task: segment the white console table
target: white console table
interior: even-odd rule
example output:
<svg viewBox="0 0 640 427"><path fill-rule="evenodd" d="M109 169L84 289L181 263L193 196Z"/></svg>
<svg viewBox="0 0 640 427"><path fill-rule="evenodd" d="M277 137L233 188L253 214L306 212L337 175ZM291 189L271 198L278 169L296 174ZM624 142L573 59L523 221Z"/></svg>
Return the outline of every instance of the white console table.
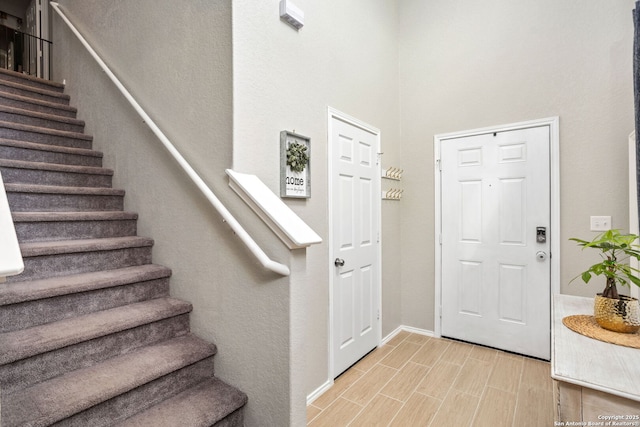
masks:
<svg viewBox="0 0 640 427"><path fill-rule="evenodd" d="M552 353L551 368L554 381L554 397L556 404L556 421L560 423L575 422L601 422L605 425L610 416L619 417L616 422L629 421L640 427L640 350L599 341L579 334L564 326L562 322L563 317L581 314L593 314L593 299L566 295L554 295L552 327Z"/></svg>

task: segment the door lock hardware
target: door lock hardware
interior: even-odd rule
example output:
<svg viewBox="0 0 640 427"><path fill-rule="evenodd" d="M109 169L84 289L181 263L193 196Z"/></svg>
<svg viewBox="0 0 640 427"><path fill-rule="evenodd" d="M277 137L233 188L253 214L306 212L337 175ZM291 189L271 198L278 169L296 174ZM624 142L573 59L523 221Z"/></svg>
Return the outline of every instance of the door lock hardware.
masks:
<svg viewBox="0 0 640 427"><path fill-rule="evenodd" d="M543 251L539 251L536 253L536 257L539 261L543 261L547 259L547 253Z"/></svg>
<svg viewBox="0 0 640 427"><path fill-rule="evenodd" d="M336 267L340 267L344 266L345 262L343 259L337 258L336 258L334 262L334 264Z"/></svg>
<svg viewBox="0 0 640 427"><path fill-rule="evenodd" d="M536 241L539 243L546 243L547 238L546 233L546 227L536 227Z"/></svg>

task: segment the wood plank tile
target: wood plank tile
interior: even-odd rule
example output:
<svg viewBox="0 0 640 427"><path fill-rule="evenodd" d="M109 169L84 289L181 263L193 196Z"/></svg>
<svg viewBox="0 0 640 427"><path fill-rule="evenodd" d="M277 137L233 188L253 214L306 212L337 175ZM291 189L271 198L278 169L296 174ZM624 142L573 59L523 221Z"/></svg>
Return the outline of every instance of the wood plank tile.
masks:
<svg viewBox="0 0 640 427"><path fill-rule="evenodd" d="M490 362L472 358L470 356L462 367L452 387L457 390L462 391L475 396L481 396L483 390L492 371L494 364Z"/></svg>
<svg viewBox="0 0 640 427"><path fill-rule="evenodd" d="M366 372L368 371L390 353L396 347L394 346L385 345L376 349L371 352L361 360L354 365L351 369L357 369Z"/></svg>
<svg viewBox="0 0 640 427"><path fill-rule="evenodd" d="M470 353L469 357L476 359L485 361L489 362L493 362L498 353L497 350L481 346L475 345L472 349L471 353Z"/></svg>
<svg viewBox="0 0 640 427"><path fill-rule="evenodd" d="M502 354L498 354L493 370L486 385L511 393L517 393L524 364L523 357L517 358L506 356Z"/></svg>
<svg viewBox="0 0 640 427"><path fill-rule="evenodd" d="M416 389L417 392L442 400L445 398L457 376L462 366L460 366L440 360L433 366L425 377L421 382Z"/></svg>
<svg viewBox="0 0 640 427"><path fill-rule="evenodd" d="M525 384L552 392L553 387L551 375L551 370L550 363L529 358L525 358L524 361L522 379L522 383Z"/></svg>
<svg viewBox="0 0 640 427"><path fill-rule="evenodd" d="M385 358L380 361L380 364L391 367L391 368L400 369L411 357L415 353L423 347L420 345L405 341L404 341L392 350ZM425 345L429 346L430 342Z"/></svg>
<svg viewBox="0 0 640 427"><path fill-rule="evenodd" d="M479 401L479 397L467 394L458 390L452 389L448 394L442 404L432 421L430 426L469 426L478 406Z"/></svg>
<svg viewBox="0 0 640 427"><path fill-rule="evenodd" d="M418 393L413 393L393 420L389 427L427 426L438 410L442 402L441 400Z"/></svg>
<svg viewBox="0 0 640 427"><path fill-rule="evenodd" d="M365 374L364 372L356 369L349 369L342 375L336 379L333 386L316 399L313 403L313 405L323 409L327 408L334 401L346 390Z"/></svg>
<svg viewBox="0 0 640 427"><path fill-rule="evenodd" d="M398 345L404 341L405 339L411 335L408 331L401 331L397 334L390 340L386 343L385 342L385 346L390 346L394 347Z"/></svg>
<svg viewBox="0 0 640 427"><path fill-rule="evenodd" d="M462 366L473 349L473 345L465 343L455 341L451 341L447 349L442 355L442 359L449 363L456 364Z"/></svg>
<svg viewBox="0 0 640 427"><path fill-rule="evenodd" d="M423 345L428 342L431 338L431 337L425 335L413 333L411 333L406 339L407 342L411 342L416 344Z"/></svg>
<svg viewBox="0 0 640 427"><path fill-rule="evenodd" d="M340 398L335 401L326 409L321 412L309 425L311 427L326 427L345 426L357 416L363 407L345 399Z"/></svg>
<svg viewBox="0 0 640 427"><path fill-rule="evenodd" d="M520 427L528 427L549 426L553 425L554 419L554 408L552 391L549 391L523 383L522 382L517 396L516 411L513 425Z"/></svg>
<svg viewBox="0 0 640 427"><path fill-rule="evenodd" d="M433 366L444 353L450 345L450 342L445 340L439 339L432 339L416 352L411 359L413 362L425 365L426 366Z"/></svg>
<svg viewBox="0 0 640 427"><path fill-rule="evenodd" d="M402 402L396 400L382 395L377 395L365 408L360 414L349 426L352 427L362 427L387 426L395 416L402 406Z"/></svg>
<svg viewBox="0 0 640 427"><path fill-rule="evenodd" d="M514 417L517 399L516 394L489 387L487 387L484 392L479 404L479 407L474 419L473 427L511 427Z"/></svg>
<svg viewBox="0 0 640 427"><path fill-rule="evenodd" d="M382 365L375 365L370 371L366 373L354 384L342 394L342 398L344 398L363 406L367 405L371 400L386 384L393 376L397 374L398 370Z"/></svg>
<svg viewBox="0 0 640 427"><path fill-rule="evenodd" d="M307 406L307 424L308 424L315 418L319 415L322 410L312 404Z"/></svg>
<svg viewBox="0 0 640 427"><path fill-rule="evenodd" d="M409 398L420 382L424 379L430 368L426 366L418 364L409 361L392 380L381 390L381 394L383 394L394 399L404 402Z"/></svg>
<svg viewBox="0 0 640 427"><path fill-rule="evenodd" d="M511 353L504 351L500 351L500 349L498 352L498 356L508 358L519 360L522 360L526 357L518 354Z"/></svg>

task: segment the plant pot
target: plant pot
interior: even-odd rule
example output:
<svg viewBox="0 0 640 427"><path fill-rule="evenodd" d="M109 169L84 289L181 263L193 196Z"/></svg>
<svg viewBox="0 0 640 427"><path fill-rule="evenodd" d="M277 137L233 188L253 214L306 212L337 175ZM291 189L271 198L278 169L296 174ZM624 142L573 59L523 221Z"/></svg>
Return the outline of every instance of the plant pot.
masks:
<svg viewBox="0 0 640 427"><path fill-rule="evenodd" d="M602 297L601 294L596 294L594 301L594 314L596 322L602 327L612 331L626 333L636 333L640 328L640 306L637 299L622 295L617 299Z"/></svg>

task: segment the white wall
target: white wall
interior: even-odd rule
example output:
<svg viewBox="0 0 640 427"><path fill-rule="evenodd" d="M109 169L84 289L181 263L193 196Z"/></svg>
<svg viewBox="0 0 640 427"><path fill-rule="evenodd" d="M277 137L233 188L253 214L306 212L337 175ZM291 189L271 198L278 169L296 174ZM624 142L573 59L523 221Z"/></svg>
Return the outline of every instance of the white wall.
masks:
<svg viewBox="0 0 640 427"><path fill-rule="evenodd" d="M313 246L306 251L305 282L299 284L303 293L292 305L292 318L300 319L306 340L302 361L293 357L294 363L304 363L306 393L310 393L328 380L329 350L329 275L331 267L329 257L327 149L327 107L330 106L381 130L382 166L400 166L400 149L397 47L397 10L395 1L381 0L297 0L293 2L305 13L305 26L298 32L280 20L278 10L279 0L256 1L240 0L233 2L234 75L234 168L242 172L255 173L278 195L280 169L279 136L280 130L292 130L311 138L311 199L286 201L324 240L323 244ZM383 235L383 336L400 325L399 217L403 202L384 202L382 207Z"/></svg>
<svg viewBox="0 0 640 427"><path fill-rule="evenodd" d="M457 0L401 0L400 5L400 68L402 124L402 161L408 172L405 185L407 193L415 196L406 199L402 214L402 323L432 331L434 324L434 204L433 135L555 116L560 116L561 202L561 234L554 237L561 239L561 285L563 293L593 295L604 283L586 287L579 280L569 284L570 280L587 266L584 256L567 238L574 237L590 238L589 215L611 215L614 227L626 229L628 225L627 196L627 136L633 128L632 45L632 0L605 2L598 0L527 0L523 1L495 0L472 2Z"/></svg>
<svg viewBox="0 0 640 427"><path fill-rule="evenodd" d="M255 261L166 151L54 13L55 80L65 80L73 105L79 107L79 117L87 121L87 133L94 135L94 146L105 153L104 165L115 170L115 187L126 189L125 208L140 213L138 234L154 238L153 262L172 268L171 294L192 303L191 327L193 332L219 346L215 361L215 375L248 393L249 399L246 412L246 426L288 425L291 411L290 389L289 294L288 280L266 272ZM114 71L197 171L242 222L253 215L230 189L224 170L232 165L232 79L231 2L226 0L199 0L180 3L151 0L108 2L97 0L61 0L61 5ZM289 264L289 253L261 229L270 256Z"/></svg>

